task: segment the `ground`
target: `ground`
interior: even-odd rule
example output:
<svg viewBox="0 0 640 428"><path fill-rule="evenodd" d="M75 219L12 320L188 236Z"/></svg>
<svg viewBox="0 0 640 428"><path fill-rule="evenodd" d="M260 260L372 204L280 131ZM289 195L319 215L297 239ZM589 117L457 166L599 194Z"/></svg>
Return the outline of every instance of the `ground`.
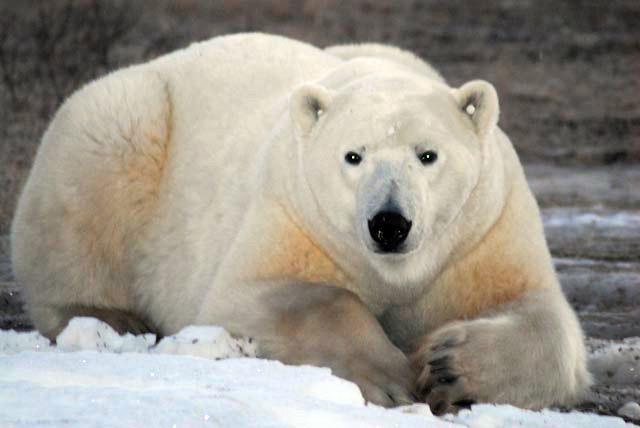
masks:
<svg viewBox="0 0 640 428"><path fill-rule="evenodd" d="M640 3L634 0L568 2L512 0L455 3L447 0L403 1L274 0L261 2L244 1L164 0L139 2L80 0L42 2L26 0L0 3L0 328L26 330L31 327L21 308L21 295L11 275L7 236L10 219L43 130L61 100L79 85L116 67L145 60L195 41L230 32L261 30L291 36L323 46L354 41L388 42L410 49L433 63L453 86L477 77L491 81L499 92L501 107L500 125L510 136L524 163L529 181L542 207L547 236L561 282L584 327L592 353L592 364L601 369L604 361L630 361L619 370L601 370L591 397L579 408L613 415L625 401L640 401L640 355L622 339L640 336L640 29ZM597 352L608 349L606 358Z"/></svg>

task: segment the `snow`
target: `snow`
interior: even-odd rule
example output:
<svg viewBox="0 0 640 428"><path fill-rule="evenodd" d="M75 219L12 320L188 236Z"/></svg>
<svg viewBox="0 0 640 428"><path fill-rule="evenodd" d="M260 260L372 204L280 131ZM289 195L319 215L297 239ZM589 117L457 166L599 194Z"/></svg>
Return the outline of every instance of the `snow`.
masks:
<svg viewBox="0 0 640 428"><path fill-rule="evenodd" d="M603 342L600 347L592 340L592 345L597 348L591 353L589 361L589 367L596 380L608 378L609 381L620 385L635 385L640 384L640 337L626 338L621 342L616 344Z"/></svg>
<svg viewBox="0 0 640 428"><path fill-rule="evenodd" d="M445 418L461 425L473 428L508 428L524 426L530 428L558 427L567 428L581 428L585 427L594 428L611 428L632 426L626 424L622 419L610 417L596 417L592 414L574 412L568 413L560 413L548 410L537 412L525 410L510 406L498 406L482 404L473 407L472 411L462 411L455 417L446 415Z"/></svg>
<svg viewBox="0 0 640 428"><path fill-rule="evenodd" d="M427 405L420 404L394 409L366 405L356 385L332 375L329 369L306 366L286 366L281 362L242 357L255 355L255 342L233 338L219 327L189 327L174 336L164 338L154 347L154 336L117 335L107 324L89 318L76 318L58 337L56 347L35 332L0 331L0 427L35 427L50 426L83 427L123 426L132 427L203 427L207 426L260 427L425 427L457 427L492 428L517 426L530 427L629 427L622 419L581 413L531 412L509 406L477 405L470 410L439 418L432 415ZM600 351L604 359L608 351L604 346Z"/></svg>
<svg viewBox="0 0 640 428"><path fill-rule="evenodd" d="M615 212L587 210L579 208L549 208L543 210L544 225L547 227L568 227L575 228L587 226L603 229L612 228L636 228L640 227L640 212L635 210L619 210Z"/></svg>
<svg viewBox="0 0 640 428"><path fill-rule="evenodd" d="M148 352L166 354L187 355L212 359L219 359L256 356L256 345L249 339L234 339L223 328L208 326L189 326L182 330L176 335L165 337L156 345L156 337L152 334L135 336L129 333L119 336L109 325L94 318L86 317L78 317L71 320L67 328L56 338L58 349L64 351L78 351L82 350L103 351L118 353L129 352L144 353ZM36 341L42 346L41 340L47 340L34 333L30 333L29 337ZM20 340L19 336L15 336L15 340ZM32 346L25 349L33 349Z"/></svg>
<svg viewBox="0 0 640 428"><path fill-rule="evenodd" d="M189 326L181 331L176 335L163 338L153 351L158 353L184 355L189 355L212 359L216 359L244 357L256 357L256 347L254 342L249 339L234 339L223 329L219 327Z"/></svg>
<svg viewBox="0 0 640 428"><path fill-rule="evenodd" d="M628 402L617 411L619 415L627 417L633 420L640 420L640 405L636 402Z"/></svg>
<svg viewBox="0 0 640 428"><path fill-rule="evenodd" d="M71 320L69 326L57 337L56 341L59 349L63 351L71 351L88 350L97 351L104 350L117 353L128 352L139 352L142 350L148 350L156 341L155 335L151 334L136 336L130 334L120 335L112 329L109 325L94 318L79 317Z"/></svg>
<svg viewBox="0 0 640 428"><path fill-rule="evenodd" d="M19 333L12 330L0 330L0 356L9 355L25 351L46 351L55 350L47 339L36 332L25 332Z"/></svg>

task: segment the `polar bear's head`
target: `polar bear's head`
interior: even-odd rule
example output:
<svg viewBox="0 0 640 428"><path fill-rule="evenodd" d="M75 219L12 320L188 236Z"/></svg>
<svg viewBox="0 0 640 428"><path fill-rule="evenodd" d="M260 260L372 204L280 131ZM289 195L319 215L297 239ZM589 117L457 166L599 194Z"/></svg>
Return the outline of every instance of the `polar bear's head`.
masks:
<svg viewBox="0 0 640 428"><path fill-rule="evenodd" d="M498 120L498 99L493 86L483 81L472 81L459 88L451 88L441 83L410 77L372 75L333 89L317 84L305 84L293 92L290 107L304 178L322 216L339 238L361 253L386 281L397 284L420 281L450 250L463 236L451 236L453 225L479 181L488 143Z"/></svg>

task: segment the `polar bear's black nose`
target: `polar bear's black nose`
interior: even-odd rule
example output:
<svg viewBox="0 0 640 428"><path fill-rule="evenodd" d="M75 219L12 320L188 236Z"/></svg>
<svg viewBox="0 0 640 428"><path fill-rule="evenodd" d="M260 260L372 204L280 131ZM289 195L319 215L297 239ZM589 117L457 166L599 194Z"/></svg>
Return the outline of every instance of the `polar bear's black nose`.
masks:
<svg viewBox="0 0 640 428"><path fill-rule="evenodd" d="M371 237L378 245L383 252L394 252L406 239L413 223L397 212L387 211L381 211L375 215L372 219L368 220L368 226Z"/></svg>

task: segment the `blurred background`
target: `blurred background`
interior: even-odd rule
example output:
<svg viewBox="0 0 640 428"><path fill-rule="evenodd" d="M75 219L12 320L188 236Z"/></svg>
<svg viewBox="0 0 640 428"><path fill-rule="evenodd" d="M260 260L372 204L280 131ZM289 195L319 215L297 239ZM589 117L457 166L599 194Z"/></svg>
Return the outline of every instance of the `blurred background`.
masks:
<svg viewBox="0 0 640 428"><path fill-rule="evenodd" d="M0 328L30 329L30 325L22 310L20 292L11 275L8 234L13 209L45 128L60 103L79 86L118 67L141 62L200 40L222 34L250 31L270 32L300 39L319 46L352 42L383 42L409 49L433 64L453 87L476 77L491 81L499 92L501 107L500 125L511 138L524 163L530 183L541 205L548 239L564 289L579 315L593 352L606 343L619 341L621 354L629 337L640 336L640 0L597 1L507 0L483 1L413 0L273 0L265 1L221 0L47 0L0 1ZM606 414L628 399L640 400L640 368L634 376L603 375L591 407Z"/></svg>

